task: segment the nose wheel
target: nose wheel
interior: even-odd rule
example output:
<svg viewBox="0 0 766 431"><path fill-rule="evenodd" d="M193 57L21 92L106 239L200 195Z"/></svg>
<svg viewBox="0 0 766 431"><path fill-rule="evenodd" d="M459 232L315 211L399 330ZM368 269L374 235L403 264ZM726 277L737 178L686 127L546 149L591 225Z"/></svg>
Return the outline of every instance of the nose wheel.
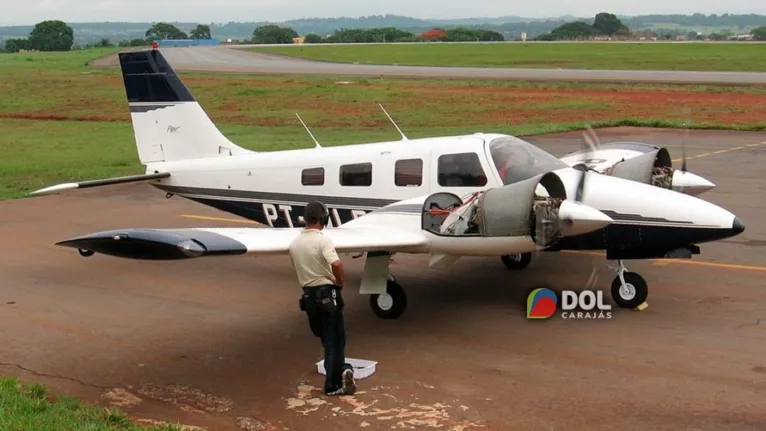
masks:
<svg viewBox="0 0 766 431"><path fill-rule="evenodd" d="M628 271L620 259L616 270L618 274L614 279L611 286L611 292L612 298L619 307L634 309L644 304L648 296L648 287L646 281L637 273Z"/></svg>
<svg viewBox="0 0 766 431"><path fill-rule="evenodd" d="M373 311L379 318L386 319L397 319L403 314L407 306L407 297L405 291L398 283L394 277L390 276L387 283L386 293L380 294L372 294L370 297L370 305Z"/></svg>
<svg viewBox="0 0 766 431"><path fill-rule="evenodd" d="M530 264L532 257L531 253L521 253L519 254L507 255L501 256L501 260L506 267L510 270L519 270L524 269Z"/></svg>

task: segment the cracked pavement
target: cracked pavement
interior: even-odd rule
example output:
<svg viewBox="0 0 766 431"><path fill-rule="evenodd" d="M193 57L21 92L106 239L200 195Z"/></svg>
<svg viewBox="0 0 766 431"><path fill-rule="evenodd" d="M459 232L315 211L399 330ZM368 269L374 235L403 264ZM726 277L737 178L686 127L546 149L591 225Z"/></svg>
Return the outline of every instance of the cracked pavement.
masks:
<svg viewBox="0 0 766 431"><path fill-rule="evenodd" d="M607 288L614 275L599 256L541 253L524 272L508 272L497 259L468 258L444 270L426 268L427 256L397 256L392 269L410 295L407 313L397 322L375 319L364 296L347 293L348 356L379 361L376 374L358 382L359 394L332 400L315 393L322 381L314 365L321 350L297 307L298 288L288 264L282 257L225 257L186 262L142 262L95 256L86 260L73 251L52 244L67 237L114 227L230 226L234 225L178 217L184 213L226 218L226 214L177 198L166 200L164 194L147 186L132 185L0 203L0 337L0 373L47 384L54 392L76 396L99 405L119 407L144 422L175 421L208 430L308 430L330 427L341 430L374 429L506 430L687 429L719 431L766 430L766 343L764 271L674 263L628 262L629 269L640 272L650 284L649 308L642 312L616 310L610 321L527 321L524 317L525 293L542 283L575 290L589 279L594 264L598 269L597 288ZM690 160L689 169L712 180L718 187L703 196L732 210L745 221L748 230L734 241L706 245L694 261L754 267L766 267L763 170L764 147ZM717 148L766 141L766 133L690 132L689 155L706 152L705 145ZM603 140L619 138L680 145L684 132L624 128L599 132ZM529 138L559 156L579 145L577 133ZM360 281L362 262L346 258L351 287ZM669 148L674 157L681 154L678 146Z"/></svg>

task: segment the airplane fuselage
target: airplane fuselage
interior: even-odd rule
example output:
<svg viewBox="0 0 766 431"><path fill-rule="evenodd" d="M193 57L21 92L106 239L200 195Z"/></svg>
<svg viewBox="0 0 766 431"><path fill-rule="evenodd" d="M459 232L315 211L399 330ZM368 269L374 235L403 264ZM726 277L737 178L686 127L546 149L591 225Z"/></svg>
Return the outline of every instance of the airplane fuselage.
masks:
<svg viewBox="0 0 766 431"><path fill-rule="evenodd" d="M515 180L502 179L489 145L500 139L516 139L502 135L477 134L457 137L431 138L357 145L245 154L166 163L156 162L147 165L147 173L171 172L171 177L153 182L158 189L273 227L294 227L303 225L303 210L308 201L319 200L329 206L331 226L340 226L371 211L396 202L439 192L449 192L462 197L477 191L512 185ZM553 249L629 250L638 258L657 257L673 249L732 236L741 224L733 214L715 205L691 196L641 183L589 172L582 202L600 210L614 219L613 224L592 233L563 239ZM563 181L569 197L573 197L580 173L556 158L541 159L520 167L520 178L531 177L533 173L555 172ZM399 211L421 215L422 205L400 205ZM538 193L546 191L538 186Z"/></svg>

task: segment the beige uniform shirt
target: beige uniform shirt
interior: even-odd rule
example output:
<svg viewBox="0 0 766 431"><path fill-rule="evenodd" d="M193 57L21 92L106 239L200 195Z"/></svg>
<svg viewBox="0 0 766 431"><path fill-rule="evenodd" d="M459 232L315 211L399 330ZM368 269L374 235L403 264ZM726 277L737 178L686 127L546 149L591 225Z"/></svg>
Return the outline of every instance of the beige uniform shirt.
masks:
<svg viewBox="0 0 766 431"><path fill-rule="evenodd" d="M299 283L303 287L308 287L329 284L333 284L333 274L331 264L339 259L331 240L321 231L317 229L304 229L297 238L293 240L289 247L289 252Z"/></svg>

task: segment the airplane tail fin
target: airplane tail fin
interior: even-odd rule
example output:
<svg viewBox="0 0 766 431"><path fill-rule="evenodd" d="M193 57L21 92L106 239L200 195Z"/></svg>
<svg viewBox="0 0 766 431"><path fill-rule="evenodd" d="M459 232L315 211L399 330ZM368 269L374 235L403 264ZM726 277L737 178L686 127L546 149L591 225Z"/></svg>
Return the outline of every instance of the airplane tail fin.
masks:
<svg viewBox="0 0 766 431"><path fill-rule="evenodd" d="M154 162L168 162L192 159L237 155L252 152L236 145L222 134L205 112L158 49L118 53L140 162L145 165Z"/></svg>

